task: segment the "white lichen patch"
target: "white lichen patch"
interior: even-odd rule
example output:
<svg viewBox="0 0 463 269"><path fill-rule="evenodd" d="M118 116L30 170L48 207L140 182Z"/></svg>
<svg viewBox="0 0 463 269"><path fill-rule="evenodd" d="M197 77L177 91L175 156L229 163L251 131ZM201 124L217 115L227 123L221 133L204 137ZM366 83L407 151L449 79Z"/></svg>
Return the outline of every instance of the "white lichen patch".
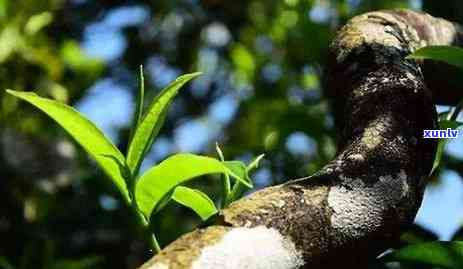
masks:
<svg viewBox="0 0 463 269"><path fill-rule="evenodd" d="M147 268L148 269L169 269L169 266L165 264L161 263L156 263L152 265Z"/></svg>
<svg viewBox="0 0 463 269"><path fill-rule="evenodd" d="M405 74L408 79L412 81L416 80L417 79L415 75L410 72L406 72Z"/></svg>
<svg viewBox="0 0 463 269"><path fill-rule="evenodd" d="M269 210L265 209L260 209L259 212L263 214L268 214L269 212Z"/></svg>
<svg viewBox="0 0 463 269"><path fill-rule="evenodd" d="M361 162L365 160L364 156L360 154L353 154L347 157L348 159Z"/></svg>
<svg viewBox="0 0 463 269"><path fill-rule="evenodd" d="M251 228L235 228L225 234L219 242L203 249L199 257L192 264L192 269L215 269L219 268L226 269L293 269L302 267L304 263L301 254L290 239L283 237L277 230L261 226Z"/></svg>
<svg viewBox="0 0 463 269"><path fill-rule="evenodd" d="M370 127L365 129L363 135L361 139L361 142L366 145L368 149L373 149L379 145L382 141L382 137L380 135L379 131L374 127Z"/></svg>
<svg viewBox="0 0 463 269"><path fill-rule="evenodd" d="M328 197L328 203L333 211L331 218L332 227L345 238L357 238L365 235L383 225L385 212L394 207L409 194L408 176L403 169L398 174L381 176L377 182L373 184L366 184L360 179L344 179L344 181L349 187L342 185L332 187L329 192Z"/></svg>
<svg viewBox="0 0 463 269"><path fill-rule="evenodd" d="M408 184L406 172L404 170L400 170L398 176L401 182L403 182L402 189L402 196L406 196L409 191L410 191L409 184Z"/></svg>
<svg viewBox="0 0 463 269"><path fill-rule="evenodd" d="M272 201L271 204L278 208L283 208L281 207L285 206L285 201L283 200L279 200L277 201Z"/></svg>

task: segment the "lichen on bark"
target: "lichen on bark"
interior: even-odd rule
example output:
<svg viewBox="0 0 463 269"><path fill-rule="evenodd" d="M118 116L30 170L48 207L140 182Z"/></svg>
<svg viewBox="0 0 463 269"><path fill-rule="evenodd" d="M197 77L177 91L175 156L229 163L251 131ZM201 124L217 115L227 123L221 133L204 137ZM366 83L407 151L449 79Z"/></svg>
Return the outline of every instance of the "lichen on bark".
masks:
<svg viewBox="0 0 463 269"><path fill-rule="evenodd" d="M441 91L427 87L423 72L424 64L404 59L409 54L419 48L428 45L459 45L462 39L461 31L458 25L428 15L407 10L394 10L365 13L350 20L338 33L332 43L327 71L325 94L334 102L336 123L340 131L337 156L314 175L258 191L236 202L221 212L216 225L195 231L178 239L141 268L191 268L215 247L223 246L227 236L236 231L256 231L255 235L262 233L274 240L256 240L254 248L268 248L267 242L282 242L281 246L295 246L280 248L276 251L250 257L231 247L228 263L224 264L205 263L224 268L234 268L229 264L249 264L248 268L257 268L267 260L278 258L290 262L273 263L282 268L350 268L363 268L369 260L390 246L398 237L401 230L412 222L421 203L427 177L431 168L436 148L436 141L423 139L422 131L436 127L436 113L434 105ZM216 261L224 263L224 257L219 254ZM215 267L204 265L204 269Z"/></svg>

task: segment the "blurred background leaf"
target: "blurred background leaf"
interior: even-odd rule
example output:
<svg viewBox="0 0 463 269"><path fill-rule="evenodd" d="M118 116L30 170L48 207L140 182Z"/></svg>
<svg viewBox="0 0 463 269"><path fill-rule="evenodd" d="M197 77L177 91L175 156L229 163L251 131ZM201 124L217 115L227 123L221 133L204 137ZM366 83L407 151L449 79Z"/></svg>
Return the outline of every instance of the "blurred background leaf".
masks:
<svg viewBox="0 0 463 269"><path fill-rule="evenodd" d="M383 256L381 259L386 262L402 262L413 268L434 267L449 269L458 269L463 267L463 242L459 241L449 242L435 241L433 242L429 242L409 245L401 249L395 250Z"/></svg>

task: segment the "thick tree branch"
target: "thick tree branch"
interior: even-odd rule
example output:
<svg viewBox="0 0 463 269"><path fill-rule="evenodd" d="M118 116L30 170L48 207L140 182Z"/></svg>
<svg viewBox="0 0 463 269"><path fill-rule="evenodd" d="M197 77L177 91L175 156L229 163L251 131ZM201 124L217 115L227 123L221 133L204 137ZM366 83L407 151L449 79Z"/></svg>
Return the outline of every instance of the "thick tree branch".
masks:
<svg viewBox="0 0 463 269"><path fill-rule="evenodd" d="M411 224L420 205L427 177L435 154L436 141L422 139L422 130L436 128L436 115L431 91L426 87L421 68L416 62L403 59L406 55L423 46L453 44L462 39L456 26L444 20L411 11L400 10L372 12L354 18L339 31L331 47L331 59L328 71L329 81L327 91L336 101L338 122L342 130L337 157L313 176L258 191L248 197L234 203L222 212L215 226L197 230L178 239L149 261L141 268L203 268L330 268L347 267L362 268L368 260L387 248L395 241L404 226ZM433 92L439 98L440 89Z"/></svg>

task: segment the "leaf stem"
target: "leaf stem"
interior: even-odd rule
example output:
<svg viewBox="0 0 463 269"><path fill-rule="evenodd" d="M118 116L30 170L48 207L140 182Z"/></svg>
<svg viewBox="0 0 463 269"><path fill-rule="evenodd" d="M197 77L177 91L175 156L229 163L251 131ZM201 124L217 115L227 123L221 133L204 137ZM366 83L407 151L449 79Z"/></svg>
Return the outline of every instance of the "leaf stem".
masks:
<svg viewBox="0 0 463 269"><path fill-rule="evenodd" d="M244 185L242 183L238 182L237 181L234 185L232 190L230 194L228 195L225 206L227 206L238 198L242 195L244 189Z"/></svg>
<svg viewBox="0 0 463 269"><path fill-rule="evenodd" d="M135 178L131 178L130 182L134 183L129 186L129 192L131 199L130 205L132 209L136 215L140 225L142 226L142 228L146 234L147 238L147 242L149 243L151 249L154 253L155 254L160 252L161 250L160 246L155 235L151 230L149 221L143 214L139 209L138 205L137 205L134 193L135 193Z"/></svg>
<svg viewBox="0 0 463 269"><path fill-rule="evenodd" d="M455 107L452 112L452 113L449 114L449 118L448 119L452 121L455 121L457 118L460 112L463 108L463 98Z"/></svg>
<svg viewBox="0 0 463 269"><path fill-rule="evenodd" d="M138 211L138 213L141 217L143 221L143 226L148 235L148 241L152 250L154 253L155 254L160 252L161 250L160 246L156 237L155 233L151 231L150 226L148 222L144 216L140 213Z"/></svg>
<svg viewBox="0 0 463 269"><path fill-rule="evenodd" d="M228 174L226 172L223 176L223 185L224 199L222 199L222 208L223 208L228 205L228 202L230 198L231 188L230 178Z"/></svg>
<svg viewBox="0 0 463 269"><path fill-rule="evenodd" d="M230 178L227 172L223 176L223 182L222 180L223 186L223 191L222 208L223 208L228 205L230 199L231 185ZM225 161L223 153L219 146L219 145L216 141L216 150L218 154L220 160L223 162Z"/></svg>
<svg viewBox="0 0 463 269"><path fill-rule="evenodd" d="M156 254L160 252L161 250L160 246L156 237L154 233L151 233L150 239L151 245L153 250Z"/></svg>
<svg viewBox="0 0 463 269"><path fill-rule="evenodd" d="M154 232L151 231L149 222L148 221L144 215L137 209L136 210L135 208L137 217L144 231L147 235L147 241L149 244L151 249L154 253L155 254L159 253L161 250L160 246Z"/></svg>

